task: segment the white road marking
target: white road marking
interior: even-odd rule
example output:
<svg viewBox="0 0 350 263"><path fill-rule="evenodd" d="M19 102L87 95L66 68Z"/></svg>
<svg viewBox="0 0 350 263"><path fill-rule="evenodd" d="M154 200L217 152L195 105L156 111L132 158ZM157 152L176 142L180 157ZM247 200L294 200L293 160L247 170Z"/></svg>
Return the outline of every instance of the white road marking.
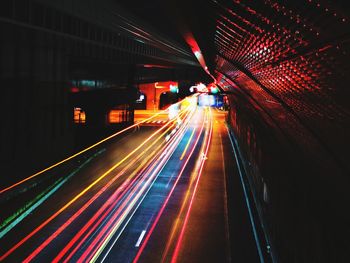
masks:
<svg viewBox="0 0 350 263"><path fill-rule="evenodd" d="M135 247L139 247L140 244L146 232L146 230L143 230L140 235L138 239L136 245L135 243Z"/></svg>

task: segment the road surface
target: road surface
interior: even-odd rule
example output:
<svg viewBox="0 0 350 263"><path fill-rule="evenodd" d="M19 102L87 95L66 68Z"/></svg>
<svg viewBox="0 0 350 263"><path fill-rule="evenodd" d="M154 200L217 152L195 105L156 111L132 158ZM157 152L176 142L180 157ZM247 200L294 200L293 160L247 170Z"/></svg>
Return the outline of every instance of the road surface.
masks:
<svg viewBox="0 0 350 263"><path fill-rule="evenodd" d="M31 178L27 181L1 192L0 261L9 262L49 262L85 262L89 261L106 262L223 262L237 261L242 262L260 262L246 205L225 123L225 113L208 107L199 107L192 101L184 107L180 107L176 117L170 119L163 113L154 118L163 122L151 126L145 121L133 127L126 132L94 147L75 158ZM147 120L151 114L140 114L138 121Z"/></svg>

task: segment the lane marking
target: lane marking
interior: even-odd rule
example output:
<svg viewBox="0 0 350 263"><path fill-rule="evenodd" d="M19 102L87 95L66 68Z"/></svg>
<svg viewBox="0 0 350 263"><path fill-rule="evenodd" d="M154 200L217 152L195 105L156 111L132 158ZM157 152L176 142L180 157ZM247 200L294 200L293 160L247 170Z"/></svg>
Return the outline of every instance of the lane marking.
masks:
<svg viewBox="0 0 350 263"><path fill-rule="evenodd" d="M136 245L135 243L135 247L139 247L140 244L146 232L146 230L143 230L140 235L138 239Z"/></svg>
<svg viewBox="0 0 350 263"><path fill-rule="evenodd" d="M96 153L88 159L76 169L72 172L65 178L64 179L60 178L53 184L56 185L52 188L36 201L26 210L21 214L19 216L0 232L0 239L5 235L31 213L51 196L66 182L77 173L88 163L98 155L105 151L105 149L102 149L102 150ZM57 184L55 183L58 182ZM50 189L51 185L49 188Z"/></svg>
<svg viewBox="0 0 350 263"><path fill-rule="evenodd" d="M103 263L112 249L119 238L122 234L124 230L127 226L130 221L147 195L150 190L168 162L177 147L177 146L183 137L185 128L181 131L182 132L177 134L178 137L173 138L177 138L167 146L171 148L165 152L169 152L169 154L165 157L167 158L163 164L156 177L156 178L153 179L152 183L147 190L146 193L144 193L142 198L133 212L116 238L100 262ZM106 244L102 244L98 251L93 253L95 253L95 254L92 259L87 260L94 263L98 258L102 252L102 251L101 247L106 247ZM114 233L110 234L108 238L109 240L112 238L111 235L114 235L115 232L113 229ZM188 125L189 121L186 121L186 126ZM144 246L143 243L141 247ZM191 118L192 114L191 116L188 118ZM108 240L107 243L109 242Z"/></svg>
<svg viewBox="0 0 350 263"><path fill-rule="evenodd" d="M232 262L230 245L231 244L230 239L230 234L229 229L230 231L229 222L228 203L227 190L227 186L226 177L227 179L226 170L225 159L224 155L223 142L222 136L220 131L219 135L220 139L220 144L222 160L223 177L224 193L224 203L225 223L225 229L226 229L225 233L227 241L226 248L227 256L226 254L227 262Z"/></svg>
<svg viewBox="0 0 350 263"><path fill-rule="evenodd" d="M170 154L165 158L167 158L163 164L163 166L158 172L157 176L153 180L151 184L147 190L145 194L144 192L142 199L139 202L137 206L134 210L133 212L128 219L118 235L100 262L103 263L112 249L119 238L122 234L124 230L127 226L143 201L159 176L162 171L169 160L173 152L176 148L175 146L175 142L179 142L181 140L181 136L179 133L179 137L171 143L174 143L172 147L171 145L169 151ZM97 251L92 259L89 260L89 262L95 262L102 252L103 251ZM109 240L111 239L110 237Z"/></svg>
<svg viewBox="0 0 350 263"><path fill-rule="evenodd" d="M190 153L181 169L180 173L179 173L175 182L174 183L172 188L168 194L168 195L157 215L157 216L150 229L145 239L135 257L133 261L133 263L137 263L139 261L140 257L144 250L146 245L150 238L150 237L162 215L178 183L194 151L197 146L199 140L203 131L204 126L203 122L199 133L200 135L198 136Z"/></svg>
<svg viewBox="0 0 350 263"><path fill-rule="evenodd" d="M181 161L185 155L186 152L188 148L193 136L196 129L194 127L193 130L190 136L190 138L189 138L184 150L180 158Z"/></svg>
<svg viewBox="0 0 350 263"><path fill-rule="evenodd" d="M244 183L243 176L240 163L239 162L238 157L235 146L228 127L226 125L226 127L234 154L237 166L239 172L240 180L242 185L246 203L251 224L253 232L253 234L257 248L259 257L260 258L260 262L263 263L265 262L263 256L262 251L255 224L253 217L252 211L249 200L247 190Z"/></svg>
<svg viewBox="0 0 350 263"><path fill-rule="evenodd" d="M203 158L200 162L200 165L198 173L196 179L194 188L189 203L181 230L178 239L172 256L171 263L176 263L180 252L180 248L182 244L185 232L191 212L192 207L195 197L201 176L202 176L203 169L206 159ZM209 120L205 122L207 125L206 129L209 129L209 134L207 130L206 130L205 134L206 136L202 145L203 149L205 146L204 154L207 155L209 150L209 146L211 145L212 134L213 130L212 115L210 108L209 109L209 114L208 114L206 109L206 116L210 115L209 116Z"/></svg>

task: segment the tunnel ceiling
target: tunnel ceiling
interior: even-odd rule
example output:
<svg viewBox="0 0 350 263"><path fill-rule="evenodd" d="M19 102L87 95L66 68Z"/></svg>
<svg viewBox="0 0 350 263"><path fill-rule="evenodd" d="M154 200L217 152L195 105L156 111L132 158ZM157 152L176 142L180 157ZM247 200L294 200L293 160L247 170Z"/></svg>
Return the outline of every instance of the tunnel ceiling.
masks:
<svg viewBox="0 0 350 263"><path fill-rule="evenodd" d="M187 30L192 33L203 53L210 71L214 75L222 89L233 94L241 93L264 111L282 127L293 132L296 138L310 144L310 136L329 152L340 165L349 167L345 159L347 149L350 119L349 115L349 88L350 74L349 67L350 15L348 1L294 0L287 1L261 0L250 1L246 0L170 1L151 0L146 13L142 11L142 5L134 6L129 1L119 0L121 4L128 7L169 35L182 34ZM176 33L172 28L167 32L169 22L177 29ZM166 23L158 23L166 17L170 20Z"/></svg>
<svg viewBox="0 0 350 263"><path fill-rule="evenodd" d="M348 113L347 104L349 72L349 43L350 39L349 4L345 1L324 1L306 0L288 1L258 0L254 1L242 0L218 1L214 0L200 1L164 1L154 0L145 5L134 5L131 1L119 0L117 2L128 7L166 33L178 39L184 25L191 31L203 52L211 71L224 89L231 90L237 87L253 90L267 92L276 103L281 103L297 110L303 110L305 114L311 115L315 114L334 119L342 120ZM247 85L250 80L252 85Z"/></svg>

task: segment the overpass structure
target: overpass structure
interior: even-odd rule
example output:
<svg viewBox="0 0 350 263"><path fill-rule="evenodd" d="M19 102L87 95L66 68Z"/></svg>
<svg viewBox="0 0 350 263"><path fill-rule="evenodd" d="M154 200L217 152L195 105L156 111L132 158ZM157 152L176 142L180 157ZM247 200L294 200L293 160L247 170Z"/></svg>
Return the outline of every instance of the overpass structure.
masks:
<svg viewBox="0 0 350 263"><path fill-rule="evenodd" d="M349 96L350 8L347 1L303 0L292 1L264 0L148 1L144 3L122 0L1 0L0 5L0 107L1 113L0 186L0 261L44 260L46 254L51 260L131 262L186 261L211 262L345 262L349 260L350 214L348 210L350 178L349 152L350 116ZM224 107L209 108L199 105L201 95L189 89L199 83L218 86L220 93L209 95L224 102ZM88 196L84 200L93 206L83 211L84 204L76 202L77 189ZM62 238L55 238L65 232L66 218L76 218L87 228L80 228L80 223L73 223ZM101 214L106 215L100 223L91 220ZM63 213L64 202L73 205ZM209 240L208 235L215 237L219 241ZM90 233L84 231L95 224Z"/></svg>

